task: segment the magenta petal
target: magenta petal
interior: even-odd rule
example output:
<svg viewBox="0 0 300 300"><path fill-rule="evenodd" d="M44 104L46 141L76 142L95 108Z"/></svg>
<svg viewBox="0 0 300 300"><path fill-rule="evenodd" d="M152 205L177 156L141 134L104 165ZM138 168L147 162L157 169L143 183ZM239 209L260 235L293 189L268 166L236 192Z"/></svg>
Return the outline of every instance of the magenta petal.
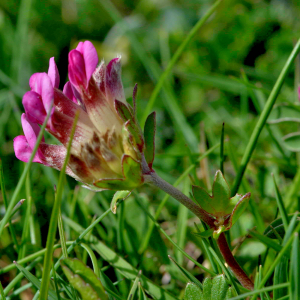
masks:
<svg viewBox="0 0 300 300"><path fill-rule="evenodd" d="M41 96L43 104L45 108L46 112L49 112L54 96L53 88L51 80L47 73L36 73L31 76L29 83L31 90L37 93Z"/></svg>
<svg viewBox="0 0 300 300"><path fill-rule="evenodd" d="M69 72L69 78L71 83L75 86L77 90L80 90L82 86L83 87L86 88L87 84L86 77L86 73L84 60L83 56L80 52L76 50L72 50L69 54L69 64L68 68Z"/></svg>
<svg viewBox="0 0 300 300"><path fill-rule="evenodd" d="M49 76L52 83L52 86L56 88L59 88L60 79L58 70L55 62L54 57L51 57L49 63L48 76Z"/></svg>
<svg viewBox="0 0 300 300"><path fill-rule="evenodd" d="M24 136L21 135L14 138L14 144L13 144L16 157L20 160L24 162L28 162L32 153L32 149L29 145L27 141L25 136ZM42 163L37 153L32 161L35 162Z"/></svg>
<svg viewBox="0 0 300 300"><path fill-rule="evenodd" d="M106 77L106 91L108 98L109 96L110 101L114 102L114 100L118 100L124 102L122 103L126 103L125 94L124 96L124 91L121 79L121 57L111 60L107 66Z"/></svg>
<svg viewBox="0 0 300 300"><path fill-rule="evenodd" d="M78 104L76 97L74 95L72 85L69 81L64 85L63 92L63 94L65 94L67 98L71 100L75 103Z"/></svg>
<svg viewBox="0 0 300 300"><path fill-rule="evenodd" d="M42 102L41 96L35 92L31 91L29 91L24 94L22 102L25 109L25 110L28 120L34 123L43 124L44 121L46 117L46 112L44 108L44 106Z"/></svg>
<svg viewBox="0 0 300 300"><path fill-rule="evenodd" d="M29 121L28 120L26 116L27 115L23 113L21 117L21 121L23 130L27 141L31 149L33 149L36 143L37 139L37 137L40 131L40 127L36 124Z"/></svg>
<svg viewBox="0 0 300 300"><path fill-rule="evenodd" d="M86 73L86 77L87 83L88 83L99 61L98 57L97 52L93 44L89 41L85 41L82 46L82 52L84 60Z"/></svg>

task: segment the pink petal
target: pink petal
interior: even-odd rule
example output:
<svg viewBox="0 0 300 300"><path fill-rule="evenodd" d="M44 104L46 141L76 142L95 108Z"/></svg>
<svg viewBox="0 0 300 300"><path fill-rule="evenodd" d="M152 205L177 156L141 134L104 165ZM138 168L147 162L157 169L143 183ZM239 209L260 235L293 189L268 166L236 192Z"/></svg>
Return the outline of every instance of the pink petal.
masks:
<svg viewBox="0 0 300 300"><path fill-rule="evenodd" d="M25 135L27 141L31 149L34 149L37 139L37 137L40 131L40 127L35 123L29 122L25 113L23 113L21 117L21 120L23 131Z"/></svg>
<svg viewBox="0 0 300 300"><path fill-rule="evenodd" d="M93 44L89 41L85 41L80 47L81 47L81 52L83 55L85 66L86 73L86 77L87 83L88 83L98 63L98 57L97 52Z"/></svg>
<svg viewBox="0 0 300 300"><path fill-rule="evenodd" d="M69 52L69 64L68 68L69 74L69 79L73 86L75 86L78 91L80 91L82 87L86 88L87 85L86 74L85 64L83 56L80 52L76 50L73 50Z"/></svg>
<svg viewBox="0 0 300 300"><path fill-rule="evenodd" d="M75 103L78 104L76 97L74 95L72 85L69 81L64 85L63 92L63 94L65 94L67 98L71 100Z"/></svg>
<svg viewBox="0 0 300 300"><path fill-rule="evenodd" d="M36 73L31 76L29 83L31 90L37 93L41 96L43 104L45 108L46 112L49 112L54 96L53 88L51 80L49 76L45 73Z"/></svg>
<svg viewBox="0 0 300 300"><path fill-rule="evenodd" d="M28 162L32 153L32 149L29 145L27 141L25 136L24 136L21 135L14 138L14 142L13 147L14 145L14 150L16 157L20 160L24 162ZM33 162L35 162L42 163L40 159L38 154L36 154L33 160Z"/></svg>
<svg viewBox="0 0 300 300"><path fill-rule="evenodd" d="M52 86L56 88L59 88L59 84L60 80L59 73L55 62L54 57L51 57L49 63L48 76L49 76L52 83Z"/></svg>
<svg viewBox="0 0 300 300"><path fill-rule="evenodd" d="M28 120L34 123L43 124L44 121L46 117L46 112L40 95L35 92L31 91L29 91L24 94L22 102L25 109L25 110Z"/></svg>
<svg viewBox="0 0 300 300"><path fill-rule="evenodd" d="M121 78L121 58L119 57L110 61L108 65L107 64L106 79L106 91L107 95L112 103L114 103L114 100L118 100L124 102L122 103L126 103L123 86Z"/></svg>

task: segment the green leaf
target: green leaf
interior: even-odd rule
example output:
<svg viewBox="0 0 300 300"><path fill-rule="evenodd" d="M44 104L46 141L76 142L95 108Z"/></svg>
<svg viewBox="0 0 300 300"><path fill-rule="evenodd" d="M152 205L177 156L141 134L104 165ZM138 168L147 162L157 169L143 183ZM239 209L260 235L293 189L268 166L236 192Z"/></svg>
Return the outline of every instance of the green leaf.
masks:
<svg viewBox="0 0 300 300"><path fill-rule="evenodd" d="M226 282L225 277L224 275L221 275L214 277L212 281L211 294L211 299L216 300L224 300L226 296L227 291L229 287L227 283Z"/></svg>
<svg viewBox="0 0 300 300"><path fill-rule="evenodd" d="M123 173L126 179L126 180L130 180L133 184L133 185L137 186L141 184L142 179L142 175L141 164L128 155L123 155L122 162Z"/></svg>
<svg viewBox="0 0 300 300"><path fill-rule="evenodd" d="M110 207L112 212L115 214L116 214L117 207L116 203L121 199L123 200L127 198L132 193L129 191L117 191L114 195L112 200L111 203Z"/></svg>
<svg viewBox="0 0 300 300"><path fill-rule="evenodd" d="M147 300L148 299L140 283L140 281L138 285L139 285L139 298L137 299L142 300Z"/></svg>
<svg viewBox="0 0 300 300"><path fill-rule="evenodd" d="M295 132L286 135L282 138L284 142L285 147L289 150L295 152L299 152L300 150L300 132Z"/></svg>
<svg viewBox="0 0 300 300"><path fill-rule="evenodd" d="M262 235L254 231L250 231L251 236L259 240L268 247L270 247L274 249L275 251L279 252L282 248L282 246L275 242L271 239L268 237L264 235Z"/></svg>
<svg viewBox="0 0 300 300"><path fill-rule="evenodd" d="M274 284L277 285L283 283L288 282L288 271L289 259L286 255L282 257L282 258L278 264L275 268L275 270L273 280ZM281 289L275 289L273 293L273 295L274 299L278 299L288 294L288 290L287 288L283 288Z"/></svg>
<svg viewBox="0 0 300 300"><path fill-rule="evenodd" d="M82 277L78 275L73 273L69 268L63 265L62 268L63 271L66 276L71 284L80 294L82 298L82 300L102 300L94 289L89 284L85 282L85 280L81 278Z"/></svg>
<svg viewBox="0 0 300 300"><path fill-rule="evenodd" d="M155 150L155 143L156 123L156 113L152 112L147 118L144 128L145 149L144 152L145 158L150 168L152 168L153 160L154 162Z"/></svg>
<svg viewBox="0 0 300 300"><path fill-rule="evenodd" d="M20 270L29 281L39 290L40 290L41 284L40 280L38 279L27 270L23 267L19 265L19 264L15 262L16 267ZM48 289L48 295L51 299L56 300L58 300L56 294L54 290L50 289Z"/></svg>
<svg viewBox="0 0 300 300"><path fill-rule="evenodd" d="M132 120L128 120L125 124L125 128L128 132L129 134L129 141L136 151L138 151L142 152L144 148L144 142L143 135L139 126Z"/></svg>
<svg viewBox="0 0 300 300"><path fill-rule="evenodd" d="M211 298L211 293L212 283L212 279L210 278L205 278L204 282L203 283L203 300L210 300Z"/></svg>
<svg viewBox="0 0 300 300"><path fill-rule="evenodd" d="M105 273L100 271L100 277L101 283L102 283L105 290L110 294L112 292L119 296L121 295L119 293L115 286L109 278L109 277L105 275ZM108 297L112 299L114 299L115 298L110 295Z"/></svg>
<svg viewBox="0 0 300 300"><path fill-rule="evenodd" d="M193 234L202 238L208 238L213 235L214 229L212 228L207 230L206 230L202 232L198 231L200 232L193 232Z"/></svg>
<svg viewBox="0 0 300 300"><path fill-rule="evenodd" d="M214 205L213 204L213 200L211 196L202 188L197 186L193 186L192 189L194 198L198 203L201 207L201 208L209 213L213 214L215 211Z"/></svg>
<svg viewBox="0 0 300 300"><path fill-rule="evenodd" d="M234 199L232 203L233 203L238 200L238 201L233 210L232 211L230 218L230 227L234 226L233 225L239 218L245 210L247 208L250 198L251 194L249 193L247 193L247 194L243 196L239 195L238 194L229 200Z"/></svg>
<svg viewBox="0 0 300 300"><path fill-rule="evenodd" d="M297 299L298 296L299 298L300 290L300 285L299 281L300 271L300 260L299 255L300 257L299 246L299 237L298 233L294 233L294 238L292 247L291 258L290 279L290 290L291 298L289 299Z"/></svg>
<svg viewBox="0 0 300 300"><path fill-rule="evenodd" d="M230 189L223 175L220 170L218 170L215 175L215 177L212 192L214 200L214 207L216 211L226 212L226 213L231 213L231 210L228 212L227 211L228 204L230 196Z"/></svg>
<svg viewBox="0 0 300 300"><path fill-rule="evenodd" d="M136 291L137 289L141 274L142 274L141 269L138 273L138 274L134 282L128 295L128 296L127 300L133 299Z"/></svg>
<svg viewBox="0 0 300 300"><path fill-rule="evenodd" d="M116 100L115 101L115 108L118 114L123 121L126 122L129 120L134 120L134 116L131 113L129 109L126 104L125 105L122 101Z"/></svg>
<svg viewBox="0 0 300 300"><path fill-rule="evenodd" d="M190 282L190 283L187 284L185 291L184 299L187 300L202 300L206 298L203 298L203 294L200 288L195 284Z"/></svg>
<svg viewBox="0 0 300 300"><path fill-rule="evenodd" d="M276 231L281 237L282 239L285 235L285 230L282 218L279 218L275 220L268 225L263 234L268 237L272 239L277 239L276 235L274 234L274 230L276 230ZM299 223L300 219L300 213L298 213L296 218L294 226ZM288 223L289 221L289 224L293 217L293 215L288 215ZM273 230L272 228L273 226Z"/></svg>
<svg viewBox="0 0 300 300"><path fill-rule="evenodd" d="M61 265L64 266L68 267L69 271L66 271L68 274L73 273L73 277L75 278L71 283L69 276L68 278L72 285L74 280L77 282L75 283L81 285L81 281L83 281L87 286L87 284L92 287L92 288L96 293L101 300L105 299L109 299L108 298L102 285L102 284L95 274L90 268L83 264L80 260L76 259L67 258L62 260L61 261ZM80 276L81 280L75 280L78 276L76 275ZM75 284L74 287L76 288Z"/></svg>

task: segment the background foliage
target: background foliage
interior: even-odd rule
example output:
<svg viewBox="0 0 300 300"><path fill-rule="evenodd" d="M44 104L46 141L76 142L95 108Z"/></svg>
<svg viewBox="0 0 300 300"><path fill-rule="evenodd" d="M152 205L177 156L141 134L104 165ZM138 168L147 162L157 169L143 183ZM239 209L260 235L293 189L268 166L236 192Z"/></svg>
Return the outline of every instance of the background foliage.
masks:
<svg viewBox="0 0 300 300"><path fill-rule="evenodd" d="M180 58L156 100L153 108L157 113L156 156L153 167L163 178L172 183L207 150L220 142L221 130L224 121L226 138L224 171L228 184L232 186L239 163L262 108L300 33L300 8L296 1L224 0L215 13L194 37ZM20 118L23 108L21 104L22 95L29 89L28 82L32 72L47 72L50 57L55 56L63 85L67 79L68 52L82 40L92 40L100 56L107 62L118 54L122 54L124 84L126 97L130 101L134 84L138 82L138 118L142 120L144 111L159 76L186 35L214 2L209 0L195 1L148 0L134 1L66 1L1 0L0 7L0 155L3 164L6 192L9 201L25 164L16 159L13 150L13 138L22 133ZM117 215L110 214L94 229L93 234L156 284L182 299L187 280L169 259L169 254L182 266L201 281L207 275L186 258L155 227L145 251L139 251L152 222L139 203L143 203L153 215L165 194L151 187L145 186L119 206ZM282 137L299 129L297 121L267 125L261 135L239 191L252 193L252 205L231 230L231 243L235 247L254 225L260 233L278 214L272 172L275 176L289 214L300 209L298 184L300 180L298 167L299 155L290 149L299 147L298 141L292 143L284 142ZM45 247L58 172L35 163L18 198L27 199L13 219L13 226L20 248L16 249L10 232L6 229L0 239L0 268ZM194 223L200 222L174 199L169 199L159 215L158 222L170 237L193 258L206 267L210 266L199 239L192 234ZM95 194L78 187L73 179L68 178L63 197L62 214L85 228L92 222L94 215L99 216L109 208L113 193L107 192ZM297 91L300 75L299 58L288 74L269 121L282 117L300 118ZM219 148L215 148L178 187L187 194L191 191L191 183L197 183L210 191L214 173L220 166ZM266 245L254 239L246 239L237 252L238 260L248 273L254 272L260 255L265 255ZM123 274L108 266L107 260L97 252L99 267L105 267L104 272L114 282L124 278ZM122 298L127 297L132 283L129 277L116 285ZM92 266L91 261L82 247L77 246L71 256L77 257ZM19 273L15 269L0 275L3 288ZM67 241L75 240L78 234L66 220L65 227ZM31 299L36 289L31 288L12 299ZM31 272L40 278L42 265L38 263ZM33 199L30 217L26 217L29 198ZM275 255L272 251L265 259L266 268ZM5 212L4 202L0 197L1 219ZM279 108L287 104L297 107L289 111ZM151 70L151 64L157 67L157 74ZM24 279L15 288L28 282ZM60 256L60 250L56 250L55 257ZM29 230L24 234L24 227L28 225Z"/></svg>

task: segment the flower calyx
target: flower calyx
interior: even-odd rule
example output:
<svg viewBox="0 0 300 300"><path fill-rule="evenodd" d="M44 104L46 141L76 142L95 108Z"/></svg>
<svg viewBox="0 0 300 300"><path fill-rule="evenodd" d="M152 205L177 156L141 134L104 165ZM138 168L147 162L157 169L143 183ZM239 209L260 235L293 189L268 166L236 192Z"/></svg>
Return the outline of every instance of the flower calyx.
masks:
<svg viewBox="0 0 300 300"><path fill-rule="evenodd" d="M193 186L193 194L194 198L199 205L203 211L207 220L209 220L208 224L210 228L214 229L213 236L216 240L223 231L229 230L245 210L248 204L251 194L252 193L248 193L244 195L237 194L232 197L230 196L231 192L229 187L221 171L219 169L215 175L212 191L212 197L202 188L197 186Z"/></svg>

